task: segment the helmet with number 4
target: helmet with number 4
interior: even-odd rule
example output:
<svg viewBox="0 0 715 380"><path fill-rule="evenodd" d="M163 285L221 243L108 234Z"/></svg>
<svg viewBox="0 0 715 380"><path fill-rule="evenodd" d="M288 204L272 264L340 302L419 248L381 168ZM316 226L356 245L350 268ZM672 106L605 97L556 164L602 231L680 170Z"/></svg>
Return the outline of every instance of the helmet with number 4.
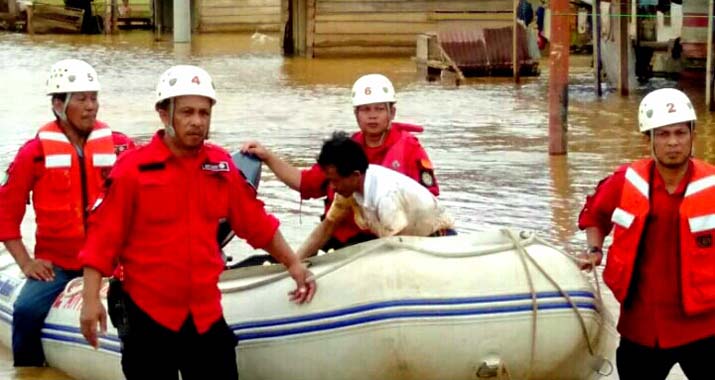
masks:
<svg viewBox="0 0 715 380"><path fill-rule="evenodd" d="M160 77L156 89L156 104L160 103L164 100L180 96L194 95L199 96L203 96L211 99L213 105L216 103L216 94L212 79L208 73L203 69L199 67L191 65L177 65L166 70Z"/></svg>
<svg viewBox="0 0 715 380"><path fill-rule="evenodd" d="M369 74L361 77L355 82L352 88L352 104L354 108L362 105L380 103L392 103L396 102L394 87L389 79L383 75L379 74Z"/></svg>
<svg viewBox="0 0 715 380"><path fill-rule="evenodd" d="M100 86L98 76L94 68L85 61L77 59L67 59L56 62L51 68L49 76L46 82L46 95L81 92L99 92Z"/></svg>
<svg viewBox="0 0 715 380"><path fill-rule="evenodd" d="M696 118L695 110L689 98L682 92L676 89L670 88L663 88L651 92L644 97L640 103L638 117L640 132L647 132L665 126L685 122L694 122Z"/></svg>

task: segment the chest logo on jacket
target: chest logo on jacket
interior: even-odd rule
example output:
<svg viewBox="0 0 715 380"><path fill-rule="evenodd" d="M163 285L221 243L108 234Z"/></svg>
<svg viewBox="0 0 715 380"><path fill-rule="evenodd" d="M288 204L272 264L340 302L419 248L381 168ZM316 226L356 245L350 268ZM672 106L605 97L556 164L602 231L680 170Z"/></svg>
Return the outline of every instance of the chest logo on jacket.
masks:
<svg viewBox="0 0 715 380"><path fill-rule="evenodd" d="M202 169L206 171L217 172L228 172L229 170L228 162L224 161L220 161L222 162L214 163L205 163L202 165Z"/></svg>

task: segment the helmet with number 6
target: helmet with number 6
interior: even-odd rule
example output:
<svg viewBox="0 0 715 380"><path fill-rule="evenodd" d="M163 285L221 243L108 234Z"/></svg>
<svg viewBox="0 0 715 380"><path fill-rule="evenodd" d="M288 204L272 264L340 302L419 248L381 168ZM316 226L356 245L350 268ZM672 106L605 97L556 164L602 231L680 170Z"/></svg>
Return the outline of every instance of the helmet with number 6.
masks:
<svg viewBox="0 0 715 380"><path fill-rule="evenodd" d="M216 103L216 93L212 79L208 73L203 69L199 67L191 65L178 65L168 68L160 77L156 89L156 105L164 101L164 100L180 96L194 95L199 96L203 96L211 99L213 105Z"/></svg>
<svg viewBox="0 0 715 380"><path fill-rule="evenodd" d="M648 132L661 127L684 122L690 122L692 128L696 119L695 110L689 98L682 92L676 89L670 88L663 88L651 92L644 97L640 103L638 117L639 127L639 131L643 133Z"/></svg>
<svg viewBox="0 0 715 380"><path fill-rule="evenodd" d="M94 68L85 61L77 59L66 59L57 62L51 67L49 76L46 82L46 91L47 95L81 92L99 92L100 86L98 76Z"/></svg>
<svg viewBox="0 0 715 380"><path fill-rule="evenodd" d="M352 103L353 107L369 104L384 103L396 103L395 91L393 85L389 79L383 75L379 74L369 74L361 77L355 82L352 88Z"/></svg>

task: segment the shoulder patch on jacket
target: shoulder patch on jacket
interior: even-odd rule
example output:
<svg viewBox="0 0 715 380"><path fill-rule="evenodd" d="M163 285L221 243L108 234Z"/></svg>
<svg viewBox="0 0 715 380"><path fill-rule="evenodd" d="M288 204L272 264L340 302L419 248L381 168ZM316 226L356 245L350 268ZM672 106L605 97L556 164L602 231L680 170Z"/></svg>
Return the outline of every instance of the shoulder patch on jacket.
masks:
<svg viewBox="0 0 715 380"><path fill-rule="evenodd" d="M420 183L426 187L430 187L433 186L435 182L433 173L432 171L428 171L424 170L426 171L421 171L420 176Z"/></svg>
<svg viewBox="0 0 715 380"><path fill-rule="evenodd" d="M430 160L426 158L421 158L423 159L418 160L419 176L419 182L424 186L429 188L435 185L435 180L433 166Z"/></svg>
<svg viewBox="0 0 715 380"><path fill-rule="evenodd" d="M166 166L164 162L154 162L152 163L140 164L138 168L139 172L153 171L164 170Z"/></svg>

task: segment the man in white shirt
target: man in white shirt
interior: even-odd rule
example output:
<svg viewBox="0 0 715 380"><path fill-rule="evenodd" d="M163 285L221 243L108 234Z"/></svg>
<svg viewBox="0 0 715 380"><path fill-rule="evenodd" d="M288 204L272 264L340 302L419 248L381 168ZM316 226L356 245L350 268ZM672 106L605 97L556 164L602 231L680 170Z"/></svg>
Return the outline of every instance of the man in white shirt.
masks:
<svg viewBox="0 0 715 380"><path fill-rule="evenodd" d="M337 224L349 215L348 210L353 209L356 224L361 228L370 230L379 237L399 235L424 236L434 236L455 235L452 219L439 204L437 198L424 187L411 178L393 170L377 165L369 165L367 157L359 144L354 141L345 132L335 132L332 137L324 143L317 161L336 192L336 197L324 220L314 230L297 252L302 259L316 254L319 248L328 240Z"/></svg>

